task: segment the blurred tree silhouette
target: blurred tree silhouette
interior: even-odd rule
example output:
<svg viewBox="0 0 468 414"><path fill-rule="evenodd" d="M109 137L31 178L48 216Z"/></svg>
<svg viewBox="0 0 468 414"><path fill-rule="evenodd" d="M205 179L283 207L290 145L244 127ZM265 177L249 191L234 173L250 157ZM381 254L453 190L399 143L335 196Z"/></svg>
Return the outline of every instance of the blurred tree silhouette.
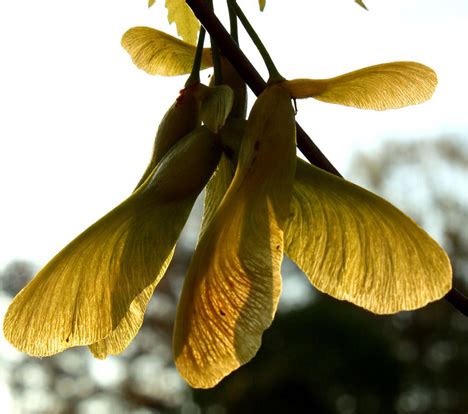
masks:
<svg viewBox="0 0 468 414"><path fill-rule="evenodd" d="M345 302L340 302L314 291L309 283L289 262L285 264L284 289L279 315L264 336L263 345L256 358L210 390L191 391L179 377L172 362L171 337L178 294L193 247L200 211L200 205L191 220L168 272L151 302L141 331L135 340L121 356L102 361L94 360L85 349L72 349L51 358L33 359L12 351L1 355L1 377L6 377L19 413L113 413L198 413L221 414L275 413L366 414L380 413L417 414L461 414L468 410L468 320L443 300L420 310L389 316L377 316ZM373 153L357 154L352 165L350 177L386 197L417 220L444 244L452 259L456 286L466 292L468 268L468 235L465 230L468 222L468 194L464 191L468 176L468 148L464 142L451 137L428 141L388 142ZM34 266L26 262L13 262L0 275L2 294L11 298L35 272Z"/></svg>
<svg viewBox="0 0 468 414"><path fill-rule="evenodd" d="M4 270L0 274L0 290L7 295L11 297L15 296L32 278L34 274L37 270L36 266L32 263L27 261L21 260L17 260L8 264Z"/></svg>

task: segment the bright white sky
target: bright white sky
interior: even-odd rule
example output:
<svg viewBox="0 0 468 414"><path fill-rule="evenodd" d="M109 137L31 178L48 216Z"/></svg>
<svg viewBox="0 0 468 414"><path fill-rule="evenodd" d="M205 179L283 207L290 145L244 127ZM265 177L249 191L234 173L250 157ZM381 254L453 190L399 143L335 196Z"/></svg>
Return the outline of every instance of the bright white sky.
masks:
<svg viewBox="0 0 468 414"><path fill-rule="evenodd" d="M165 23L166 13L161 0L149 11L144 0L83 0L74 3L57 0L23 0L0 2L0 179L2 194L0 217L0 268L13 259L28 259L42 265L74 237L120 202L130 193L146 166L159 120L182 88L185 78L162 78L152 77L135 68L120 44L120 36L131 26L145 25L176 32ZM344 170L352 150L369 148L385 138L434 137L444 133L467 134L468 118L466 110L468 59L464 49L468 34L468 0L368 0L369 13L350 0L269 0L264 14L258 13L256 0L238 0L264 40L280 70L287 77L330 77L368 65L398 60L415 60L433 67L439 75L439 86L432 101L416 107L380 113L356 110L312 101L300 102L298 120L338 168ZM259 67L261 63L251 47L250 54Z"/></svg>

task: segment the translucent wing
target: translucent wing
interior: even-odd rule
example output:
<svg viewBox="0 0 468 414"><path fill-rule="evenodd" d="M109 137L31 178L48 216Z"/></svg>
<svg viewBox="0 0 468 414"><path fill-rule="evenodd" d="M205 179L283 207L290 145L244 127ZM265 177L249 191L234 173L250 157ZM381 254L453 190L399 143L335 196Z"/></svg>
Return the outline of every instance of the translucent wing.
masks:
<svg viewBox="0 0 468 414"><path fill-rule="evenodd" d="M219 161L221 151L214 134L202 126L187 136L170 150L147 181L125 201L75 239L50 261L16 297L7 312L4 322L5 337L18 349L34 356L47 356L73 346L93 344L106 338L117 328L123 331L118 335L120 343L136 333L143 315L139 310L147 299L145 294L138 296L151 285L156 286L170 261L176 241L196 198L208 180ZM132 325L125 328L125 323Z"/></svg>
<svg viewBox="0 0 468 414"><path fill-rule="evenodd" d="M294 115L288 94L279 87L269 87L258 99L252 110L240 152L238 165L234 179L216 211L210 220L199 241L188 272L179 304L174 335L174 351L177 367L184 378L194 387L211 387L232 371L252 358L260 345L262 332L270 325L275 312L280 292L280 269L283 253L283 227L288 213L295 162L295 132Z"/></svg>
<svg viewBox="0 0 468 414"><path fill-rule="evenodd" d="M311 79L298 79L285 82L285 86L294 98L304 98L311 97L326 102L366 109L383 110L397 108L424 102L431 98L437 84L437 77L434 71L426 66L415 62L394 62L367 67L334 78L317 80Z"/></svg>
<svg viewBox="0 0 468 414"><path fill-rule="evenodd" d="M124 48L130 55L135 65L139 68L152 75L175 76L190 73L193 65L196 48L192 45L176 38L166 33L147 27L135 27L128 30L122 37L121 43ZM211 53L209 49L204 49L201 65L202 70L212 65Z"/></svg>
<svg viewBox="0 0 468 414"><path fill-rule="evenodd" d="M382 198L343 179L339 178L302 161L298 161L290 215L285 232L285 250L287 255L298 264L316 288L336 298L349 301L376 313L385 314L418 308L445 295L451 287L451 267L447 255L431 237L407 216Z"/></svg>

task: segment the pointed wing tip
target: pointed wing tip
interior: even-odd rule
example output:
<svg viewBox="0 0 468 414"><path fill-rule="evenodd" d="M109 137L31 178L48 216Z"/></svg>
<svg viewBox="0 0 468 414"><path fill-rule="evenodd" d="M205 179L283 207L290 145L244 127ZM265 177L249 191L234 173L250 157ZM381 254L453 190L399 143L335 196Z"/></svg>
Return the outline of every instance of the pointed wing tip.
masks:
<svg viewBox="0 0 468 414"><path fill-rule="evenodd" d="M17 334L17 329L11 329L9 325L4 325L3 329L4 337L17 351L24 353L31 357L40 358L45 357L49 357L64 351L71 346L62 341L50 341L45 344L41 344L36 341L31 341L25 340L23 336Z"/></svg>
<svg viewBox="0 0 468 414"><path fill-rule="evenodd" d="M239 368L240 364L234 367L228 368L226 365L225 369L220 369L218 366L216 370L211 367L194 367L189 361L188 365L186 359L182 354L175 361L176 368L181 376L192 388L199 389L208 389L214 387L235 370Z"/></svg>
<svg viewBox="0 0 468 414"><path fill-rule="evenodd" d="M73 332L63 328L71 324L55 320L49 315L41 315L42 309L38 306L28 306L28 303L23 296L17 296L10 305L5 315L3 323L3 330L4 336L11 345L19 351L24 353L32 357L48 357L62 352L72 347L89 345L101 339L100 336L106 336L108 333L102 334L103 330L87 330L73 333Z"/></svg>
<svg viewBox="0 0 468 414"><path fill-rule="evenodd" d="M369 10L363 1L364 0L355 0L356 5L357 4L364 9L364 10L369 11Z"/></svg>
<svg viewBox="0 0 468 414"><path fill-rule="evenodd" d="M98 359L99 360L105 360L111 353L104 352L101 348L96 345L100 342L96 342L98 343L88 345L88 349L94 358Z"/></svg>

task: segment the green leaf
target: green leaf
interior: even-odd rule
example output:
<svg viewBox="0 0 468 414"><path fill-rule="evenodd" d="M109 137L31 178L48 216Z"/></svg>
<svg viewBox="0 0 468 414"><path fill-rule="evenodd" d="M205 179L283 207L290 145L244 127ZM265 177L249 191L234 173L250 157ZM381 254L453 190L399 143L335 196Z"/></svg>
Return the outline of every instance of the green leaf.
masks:
<svg viewBox="0 0 468 414"><path fill-rule="evenodd" d="M166 7L168 11L168 19L169 23L175 23L177 28L177 32L182 39L195 46L200 25L199 22L188 5L186 4L185 0L166 0Z"/></svg>

